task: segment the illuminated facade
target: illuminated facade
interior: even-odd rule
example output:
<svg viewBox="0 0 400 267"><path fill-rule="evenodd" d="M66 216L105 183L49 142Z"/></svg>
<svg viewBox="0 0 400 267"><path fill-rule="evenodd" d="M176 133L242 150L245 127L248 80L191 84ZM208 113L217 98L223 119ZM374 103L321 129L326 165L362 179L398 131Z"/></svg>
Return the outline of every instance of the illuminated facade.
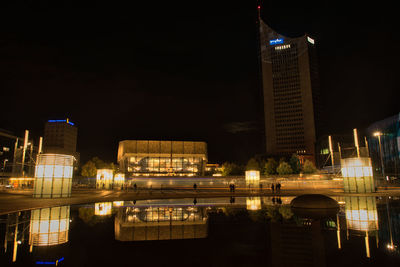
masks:
<svg viewBox="0 0 400 267"><path fill-rule="evenodd" d="M264 104L266 139L266 153L272 155L290 155L294 153L314 161L315 157L315 147L316 138L319 133L320 125L320 121L319 79L315 43L313 39L305 35L297 38L290 38L282 35L274 31L260 19L260 34L261 58Z"/></svg>
<svg viewBox="0 0 400 267"><path fill-rule="evenodd" d="M375 187L373 175L372 170L371 159L366 157L361 157L359 158L349 158L341 159L341 168L343 179L344 188L344 192L351 193L368 193L375 192Z"/></svg>
<svg viewBox="0 0 400 267"><path fill-rule="evenodd" d="M139 140L127 140L119 142L118 159L120 170L125 172L130 176L190 176L203 175L207 161L207 146L205 142L179 141L161 141Z"/></svg>
<svg viewBox="0 0 400 267"><path fill-rule="evenodd" d="M30 227L29 244L35 246L49 246L62 244L68 242L68 237L70 214L70 206L63 206L59 207L47 208L40 209L36 209L31 211Z"/></svg>
<svg viewBox="0 0 400 267"><path fill-rule="evenodd" d="M35 169L35 180L34 187L33 196L37 198L47 198L70 197L71 193L73 170L74 157L70 155L54 154L39 154L37 158L37 163Z"/></svg>
<svg viewBox="0 0 400 267"><path fill-rule="evenodd" d="M122 187L124 185L125 179L125 174L121 173L116 173L114 177L114 187Z"/></svg>

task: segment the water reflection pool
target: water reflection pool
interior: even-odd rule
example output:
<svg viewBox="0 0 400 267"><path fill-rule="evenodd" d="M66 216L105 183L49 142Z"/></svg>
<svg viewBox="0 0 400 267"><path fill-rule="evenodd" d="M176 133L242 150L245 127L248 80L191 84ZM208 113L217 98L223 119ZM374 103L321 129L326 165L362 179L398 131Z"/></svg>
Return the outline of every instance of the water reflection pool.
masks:
<svg viewBox="0 0 400 267"><path fill-rule="evenodd" d="M341 207L338 212L328 214L311 211L299 212L290 208L291 197L274 198L268 197L239 197L231 198L149 200L107 202L38 209L0 216L0 235L1 241L0 266L132 266L136 265L155 266L365 266L400 266L400 199L393 198L357 197L335 197Z"/></svg>

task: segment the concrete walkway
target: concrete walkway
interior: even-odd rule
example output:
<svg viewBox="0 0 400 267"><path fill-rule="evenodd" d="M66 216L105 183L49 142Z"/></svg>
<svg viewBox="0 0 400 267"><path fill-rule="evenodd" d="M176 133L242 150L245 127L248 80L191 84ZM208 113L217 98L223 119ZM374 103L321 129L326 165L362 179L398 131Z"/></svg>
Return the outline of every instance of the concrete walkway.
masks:
<svg viewBox="0 0 400 267"><path fill-rule="evenodd" d="M18 211L64 205L69 205L112 201L154 199L197 198L228 197L232 196L236 197L253 196L297 196L305 194L323 194L329 196L400 196L400 188L386 190L383 188L378 188L378 192L366 194L346 194L341 190L335 189L313 190L285 190L279 193L273 194L270 189L248 191L250 190L236 190L236 192L232 193L224 189L202 190L177 189L153 190L144 189L136 192L132 191L120 191L88 189L73 189L71 198L42 199L32 198L32 190L8 190L0 191L0 215Z"/></svg>

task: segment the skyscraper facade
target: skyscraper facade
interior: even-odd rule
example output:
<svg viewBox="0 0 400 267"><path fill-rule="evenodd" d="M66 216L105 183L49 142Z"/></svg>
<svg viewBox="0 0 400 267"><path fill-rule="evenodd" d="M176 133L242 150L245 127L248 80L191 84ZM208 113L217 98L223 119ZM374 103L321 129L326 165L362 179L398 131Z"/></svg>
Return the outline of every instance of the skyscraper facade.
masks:
<svg viewBox="0 0 400 267"><path fill-rule="evenodd" d="M296 153L303 158L307 158L315 161L315 144L320 126L320 109L318 69L315 45L315 40L306 35L294 38L284 36L274 31L260 19L260 31L261 59L264 105L266 140L266 151L268 155L289 155Z"/></svg>

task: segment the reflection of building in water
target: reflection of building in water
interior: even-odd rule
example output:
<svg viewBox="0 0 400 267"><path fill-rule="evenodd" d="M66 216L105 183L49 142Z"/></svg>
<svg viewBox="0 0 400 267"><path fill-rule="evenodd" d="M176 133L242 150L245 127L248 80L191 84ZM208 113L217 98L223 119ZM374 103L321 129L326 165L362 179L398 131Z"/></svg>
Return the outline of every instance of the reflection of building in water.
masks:
<svg viewBox="0 0 400 267"><path fill-rule="evenodd" d="M246 200L246 206L247 210L260 210L262 205L261 204L261 197L247 197Z"/></svg>
<svg viewBox="0 0 400 267"><path fill-rule="evenodd" d="M102 202L98 203L95 203L95 215L104 216L111 215L112 213L112 208L113 202Z"/></svg>
<svg viewBox="0 0 400 267"><path fill-rule="evenodd" d="M132 176L186 176L203 175L207 161L207 146L205 142L179 141L126 140L125 140L119 143L118 154L118 159L120 170Z"/></svg>
<svg viewBox="0 0 400 267"><path fill-rule="evenodd" d="M271 244L271 255L272 266L326 266L325 253L325 246L322 234L321 220L304 220L302 225L297 224L294 222L270 222Z"/></svg>
<svg viewBox="0 0 400 267"><path fill-rule="evenodd" d="M348 228L352 230L363 231L369 231L378 230L378 220L376 202L375 197L346 197L345 199L346 205L345 203L345 208L347 224Z"/></svg>
<svg viewBox="0 0 400 267"><path fill-rule="evenodd" d="M355 231L356 234L361 235L365 235L365 240L366 256L370 258L370 251L369 236L375 235L377 239L378 222L377 207L375 197L345 197L345 209L347 229L350 230Z"/></svg>
<svg viewBox="0 0 400 267"><path fill-rule="evenodd" d="M31 211L31 217L30 232L29 241L30 245L37 246L49 246L61 244L68 242L69 221L70 217L70 206L63 206L59 207L47 208L40 209L36 209Z"/></svg>
<svg viewBox="0 0 400 267"><path fill-rule="evenodd" d="M155 207L141 208L127 207L125 208L120 208L116 217L115 218L115 239L121 241L163 240L178 239L186 239L203 238L207 237L207 217L204 208L192 207Z"/></svg>

